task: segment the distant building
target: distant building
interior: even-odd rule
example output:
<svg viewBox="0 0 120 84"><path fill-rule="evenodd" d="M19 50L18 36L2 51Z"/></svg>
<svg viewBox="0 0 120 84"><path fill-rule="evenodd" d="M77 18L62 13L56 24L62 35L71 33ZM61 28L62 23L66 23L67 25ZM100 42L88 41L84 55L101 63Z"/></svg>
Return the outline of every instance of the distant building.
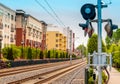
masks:
<svg viewBox="0 0 120 84"><path fill-rule="evenodd" d="M57 31L63 35L64 37L65 35L66 41L66 50L68 53L72 52L70 53L74 52L74 43L75 37L75 33L73 33L73 31L68 27L69 28L64 28L52 25L53 24L49 24L47 27L47 32L51 32L49 31L53 32L57 32ZM53 39L54 39L54 38L53 37Z"/></svg>
<svg viewBox="0 0 120 84"><path fill-rule="evenodd" d="M1 42L1 44L0 44L2 48L4 47L11 46L9 45L14 44L15 46L16 40L16 33L15 29L16 31L15 24L16 26L15 21L16 12L13 10L7 7L0 3L0 39L2 39Z"/></svg>
<svg viewBox="0 0 120 84"><path fill-rule="evenodd" d="M61 33L58 31L47 31L46 36L46 40L47 50L54 49L59 50L66 51L66 46L67 40L66 36L65 36Z"/></svg>
<svg viewBox="0 0 120 84"><path fill-rule="evenodd" d="M75 38L75 33L73 33L73 32L69 27L64 30L66 35L67 35L67 52L71 53L74 52L74 48Z"/></svg>
<svg viewBox="0 0 120 84"><path fill-rule="evenodd" d="M32 16L28 14L24 14L26 13L22 10L16 10L16 45L19 46L27 46L41 48L43 51L45 48L46 44L45 42L46 38L45 34L46 36L46 32L47 24L45 22L41 21L40 21Z"/></svg>

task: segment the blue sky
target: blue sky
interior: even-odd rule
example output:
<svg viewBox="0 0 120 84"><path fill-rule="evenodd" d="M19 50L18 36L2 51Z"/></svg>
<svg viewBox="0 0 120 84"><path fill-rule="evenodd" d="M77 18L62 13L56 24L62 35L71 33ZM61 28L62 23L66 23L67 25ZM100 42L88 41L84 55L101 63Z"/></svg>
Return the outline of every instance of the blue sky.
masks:
<svg viewBox="0 0 120 84"><path fill-rule="evenodd" d="M84 33L82 29L77 25L80 23L84 23L85 21L82 17L80 13L80 8L86 3L92 3L96 5L97 4L97 0L47 0L48 2L51 6L62 21L65 25L67 27L69 26L73 31L74 33L75 31L76 37L80 37L78 38L80 39L76 38L75 42L75 46L77 46L82 43L86 45L87 43L87 41L88 37L84 37ZM47 14L45 10L36 3L35 0L0 0L1 3L9 7L14 10L18 9L22 9L27 12L26 13L30 14L40 20L44 20L46 22L50 24L54 24L58 26L59 26L55 20L48 14ZM120 0L112 0L112 1L112 4L107 6L109 7L108 8L104 8L103 11L102 15L104 19L110 18L114 21L112 22L118 25L119 27L120 25L120 16L119 12L120 8L119 3L120 5ZM47 5L44 1L45 0L38 0L48 11L52 13L50 9L49 9ZM106 35L106 33L104 29L104 27L102 33L103 39L104 39ZM96 34L97 32L97 27L96 25L98 24L94 24L95 30ZM111 0L102 0L107 3Z"/></svg>

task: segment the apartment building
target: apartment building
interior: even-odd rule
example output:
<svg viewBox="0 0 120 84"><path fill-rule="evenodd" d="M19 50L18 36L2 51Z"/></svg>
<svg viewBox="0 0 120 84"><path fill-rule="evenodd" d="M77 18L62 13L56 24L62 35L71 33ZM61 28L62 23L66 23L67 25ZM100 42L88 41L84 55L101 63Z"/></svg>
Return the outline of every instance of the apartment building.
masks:
<svg viewBox="0 0 120 84"><path fill-rule="evenodd" d="M61 33L58 31L47 31L46 34L46 40L47 50L54 49L59 50L66 51L66 41L67 43L66 39L67 41L66 37L67 36L65 36Z"/></svg>
<svg viewBox="0 0 120 84"><path fill-rule="evenodd" d="M16 45L19 46L27 46L41 48L43 50L45 49L46 43L45 44L46 40L46 34L47 24L43 21L41 21L30 15L25 13L23 10L16 10Z"/></svg>
<svg viewBox="0 0 120 84"><path fill-rule="evenodd" d="M16 30L15 25L15 20L16 12L13 10L0 3L0 35L1 45L0 43L1 48L9 46L12 44L15 45L16 39L16 33L15 28Z"/></svg>
<svg viewBox="0 0 120 84"><path fill-rule="evenodd" d="M67 36L67 52L71 53L74 52L74 48L75 44L74 46L75 42L75 33L68 27L67 29L66 27L66 32L65 32Z"/></svg>

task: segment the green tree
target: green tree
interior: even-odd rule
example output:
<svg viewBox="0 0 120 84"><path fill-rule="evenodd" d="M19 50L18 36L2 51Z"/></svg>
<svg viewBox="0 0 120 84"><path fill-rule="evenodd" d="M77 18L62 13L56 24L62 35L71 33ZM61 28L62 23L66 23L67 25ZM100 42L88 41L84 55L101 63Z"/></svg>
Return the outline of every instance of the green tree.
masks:
<svg viewBox="0 0 120 84"><path fill-rule="evenodd" d="M21 51L20 50L17 46L13 46L11 47L12 49L14 59L18 59L20 56Z"/></svg>
<svg viewBox="0 0 120 84"><path fill-rule="evenodd" d="M27 54L28 52L27 56L27 59L30 59L31 61L32 57L32 50L29 46L28 50Z"/></svg>
<svg viewBox="0 0 120 84"><path fill-rule="evenodd" d="M4 57L10 60L18 59L20 56L20 52L21 52L19 48L15 46L10 46L12 47L6 47L2 49L2 51L3 57Z"/></svg>
<svg viewBox="0 0 120 84"><path fill-rule="evenodd" d="M31 48L32 54L32 59L36 59L37 57L37 52L36 48Z"/></svg>
<svg viewBox="0 0 120 84"><path fill-rule="evenodd" d="M50 58L50 53L51 55L50 51L50 49L48 52L48 56L46 57Z"/></svg>
<svg viewBox="0 0 120 84"><path fill-rule="evenodd" d="M63 58L63 55L64 54L60 53L60 58Z"/></svg>
<svg viewBox="0 0 120 84"><path fill-rule="evenodd" d="M120 39L120 29L117 29L115 33L116 35L114 37L116 43L118 43Z"/></svg>
<svg viewBox="0 0 120 84"><path fill-rule="evenodd" d="M114 32L113 33L112 38L109 38L107 35L105 40L106 44L108 50L109 49L111 44L113 43L118 44L120 40L120 29L118 29Z"/></svg>
<svg viewBox="0 0 120 84"><path fill-rule="evenodd" d="M54 58L58 58L58 52L56 51L55 55L56 57Z"/></svg>
<svg viewBox="0 0 120 84"><path fill-rule="evenodd" d="M105 39L107 49L109 49L112 43L111 41L113 41L107 36Z"/></svg>
<svg viewBox="0 0 120 84"><path fill-rule="evenodd" d="M69 56L67 52L66 54L66 58L69 58Z"/></svg>
<svg viewBox="0 0 120 84"><path fill-rule="evenodd" d="M88 48L88 52L91 54L95 51L99 50L98 49L98 36L95 34L93 34L91 38L89 38L87 46ZM102 52L105 52L106 51L106 47L104 43L103 42L102 40Z"/></svg>
<svg viewBox="0 0 120 84"><path fill-rule="evenodd" d="M77 48L77 50L81 51L81 54L85 56L86 56L87 51L85 50L87 50L85 46L82 44L83 45L79 45Z"/></svg>
<svg viewBox="0 0 120 84"><path fill-rule="evenodd" d="M43 59L44 56L43 51L40 51L40 53L39 58L42 59Z"/></svg>
<svg viewBox="0 0 120 84"><path fill-rule="evenodd" d="M116 68L120 68L120 46L116 45L117 44L112 44L109 50L110 53L111 51L113 59L113 64Z"/></svg>
<svg viewBox="0 0 120 84"><path fill-rule="evenodd" d="M7 59L12 60L14 60L13 53L13 52L12 48L8 48Z"/></svg>

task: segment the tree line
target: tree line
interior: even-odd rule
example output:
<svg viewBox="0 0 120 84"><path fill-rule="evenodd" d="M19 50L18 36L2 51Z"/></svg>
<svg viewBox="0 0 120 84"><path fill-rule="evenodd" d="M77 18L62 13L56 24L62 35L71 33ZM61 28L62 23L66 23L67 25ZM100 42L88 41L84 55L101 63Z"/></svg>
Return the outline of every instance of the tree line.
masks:
<svg viewBox="0 0 120 84"><path fill-rule="evenodd" d="M11 45L11 47L6 47L2 49L2 56L3 54L2 58L5 59L9 60L22 59L30 59L28 60L35 59L43 59L58 58L69 58L69 54L68 53L64 51L51 49L52 50L44 50L44 51L39 49L39 48L24 47L20 46L19 47L17 46ZM77 57L74 55L73 55L72 54L73 58Z"/></svg>

